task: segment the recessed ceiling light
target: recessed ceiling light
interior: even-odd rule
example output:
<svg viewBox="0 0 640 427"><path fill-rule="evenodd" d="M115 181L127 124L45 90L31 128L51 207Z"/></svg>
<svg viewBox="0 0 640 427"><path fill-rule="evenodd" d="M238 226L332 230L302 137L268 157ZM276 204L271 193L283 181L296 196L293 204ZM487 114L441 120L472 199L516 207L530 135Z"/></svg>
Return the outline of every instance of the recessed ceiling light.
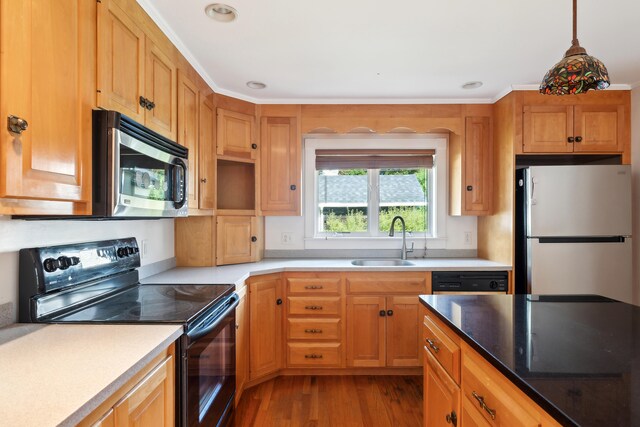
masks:
<svg viewBox="0 0 640 427"><path fill-rule="evenodd" d="M464 84L462 86L463 89L475 89L480 87L484 84L480 81L472 81Z"/></svg>
<svg viewBox="0 0 640 427"><path fill-rule="evenodd" d="M266 84L256 81L250 81L246 83L247 86L252 89L262 89L266 88Z"/></svg>
<svg viewBox="0 0 640 427"><path fill-rule="evenodd" d="M211 18L220 22L230 22L235 20L238 16L238 12L232 7L228 5L220 3L217 3L206 6L205 11L206 15Z"/></svg>

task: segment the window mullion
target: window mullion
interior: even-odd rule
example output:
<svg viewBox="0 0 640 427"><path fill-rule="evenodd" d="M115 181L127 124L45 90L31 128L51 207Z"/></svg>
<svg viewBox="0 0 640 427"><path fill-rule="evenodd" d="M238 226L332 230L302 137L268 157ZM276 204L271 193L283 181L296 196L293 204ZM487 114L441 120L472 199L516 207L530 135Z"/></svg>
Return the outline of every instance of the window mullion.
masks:
<svg viewBox="0 0 640 427"><path fill-rule="evenodd" d="M368 208L369 214L369 235L373 237L378 236L379 224L379 169L369 170L369 189L370 187L369 196Z"/></svg>

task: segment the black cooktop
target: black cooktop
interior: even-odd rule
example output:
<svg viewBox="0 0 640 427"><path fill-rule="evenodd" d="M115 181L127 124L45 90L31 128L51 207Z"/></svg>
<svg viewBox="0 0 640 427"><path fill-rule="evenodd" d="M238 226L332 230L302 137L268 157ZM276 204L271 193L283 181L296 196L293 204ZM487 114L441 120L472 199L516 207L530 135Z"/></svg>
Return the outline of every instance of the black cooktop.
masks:
<svg viewBox="0 0 640 427"><path fill-rule="evenodd" d="M235 285L188 285L146 284L132 287L110 297L71 313L52 318L50 322L75 322L82 323L93 322L116 323L189 323L198 318L207 308L215 305L233 291Z"/></svg>

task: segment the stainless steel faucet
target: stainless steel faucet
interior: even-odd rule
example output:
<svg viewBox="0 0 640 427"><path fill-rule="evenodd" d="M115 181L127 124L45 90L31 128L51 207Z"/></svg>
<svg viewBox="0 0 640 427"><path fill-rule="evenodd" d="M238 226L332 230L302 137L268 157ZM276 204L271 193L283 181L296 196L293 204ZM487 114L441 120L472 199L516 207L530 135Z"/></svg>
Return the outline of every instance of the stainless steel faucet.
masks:
<svg viewBox="0 0 640 427"><path fill-rule="evenodd" d="M394 236L394 228L396 220L400 220L402 227L402 240L401 259L406 261L407 257L407 253L413 252L414 248L414 242L412 242L411 249L408 250L406 246L406 232L405 223L404 219L400 216L395 216L392 221L391 226L389 233L389 236L392 237Z"/></svg>

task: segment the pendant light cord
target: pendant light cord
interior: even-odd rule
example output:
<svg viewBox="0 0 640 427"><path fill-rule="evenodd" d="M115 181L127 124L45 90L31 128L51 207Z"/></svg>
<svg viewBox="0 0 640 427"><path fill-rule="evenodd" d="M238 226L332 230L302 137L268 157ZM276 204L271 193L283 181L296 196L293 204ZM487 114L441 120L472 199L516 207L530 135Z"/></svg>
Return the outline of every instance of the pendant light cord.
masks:
<svg viewBox="0 0 640 427"><path fill-rule="evenodd" d="M577 39L577 0L573 0L573 36L572 45L579 45L579 43Z"/></svg>

